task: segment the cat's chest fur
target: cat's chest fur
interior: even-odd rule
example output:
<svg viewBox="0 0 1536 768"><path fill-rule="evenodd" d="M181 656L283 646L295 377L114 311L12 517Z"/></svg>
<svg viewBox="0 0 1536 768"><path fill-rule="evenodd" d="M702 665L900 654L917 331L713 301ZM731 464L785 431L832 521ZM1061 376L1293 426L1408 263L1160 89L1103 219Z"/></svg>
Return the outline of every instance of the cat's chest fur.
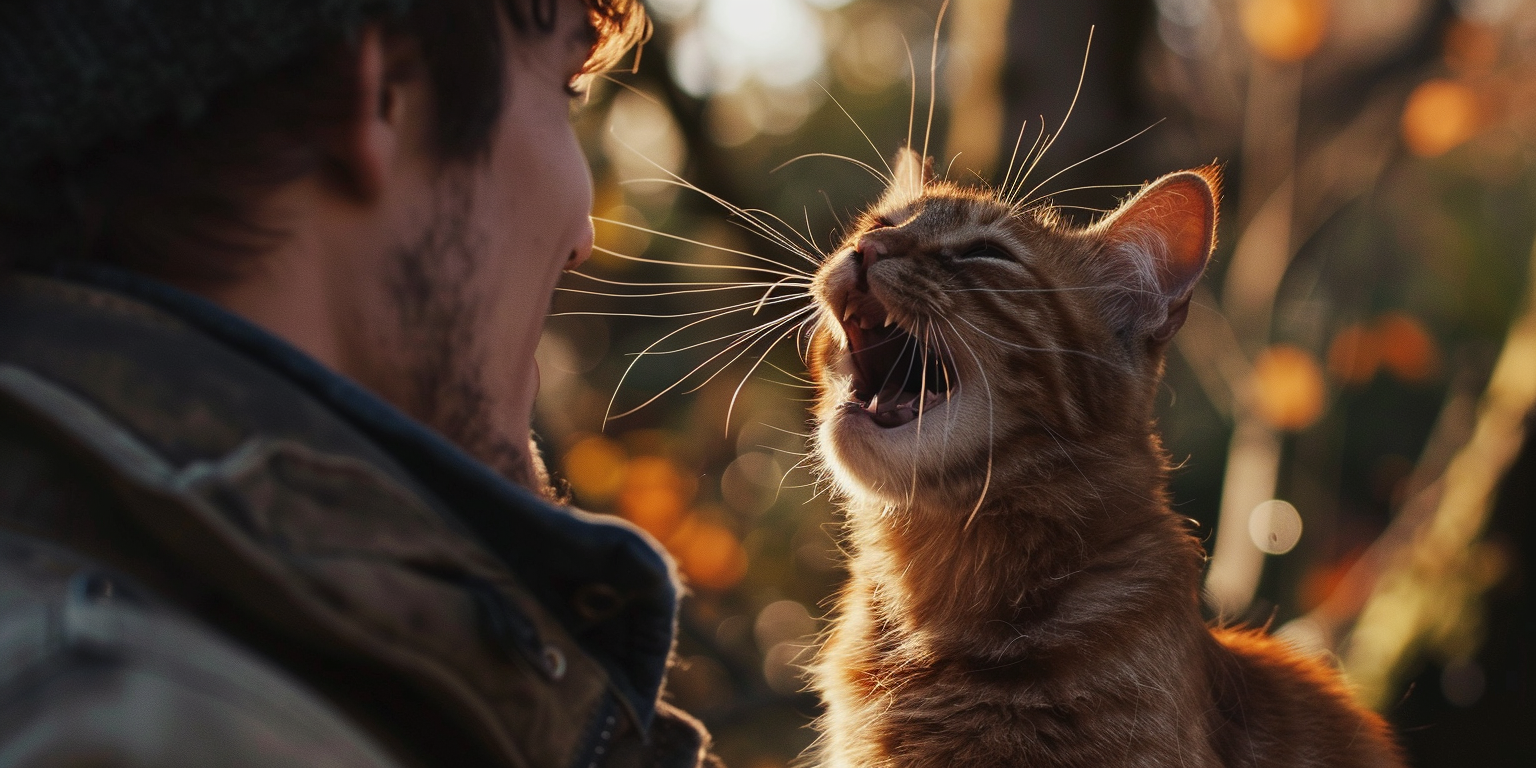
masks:
<svg viewBox="0 0 1536 768"><path fill-rule="evenodd" d="M1211 631L1200 618L1198 590L1204 552L1166 500L1166 460L1152 427L1152 401L1169 340L1182 323L1192 289L1211 251L1216 212L1214 172L1183 172L1156 181L1095 225L1078 230L989 195L925 180L915 154L899 156L892 189L818 275L813 290L824 310L812 344L811 369L819 385L817 451L845 502L850 575L811 677L827 706L814 759L828 767L915 766L1064 766L1401 765L1380 718L1355 708L1334 672L1256 633Z"/></svg>

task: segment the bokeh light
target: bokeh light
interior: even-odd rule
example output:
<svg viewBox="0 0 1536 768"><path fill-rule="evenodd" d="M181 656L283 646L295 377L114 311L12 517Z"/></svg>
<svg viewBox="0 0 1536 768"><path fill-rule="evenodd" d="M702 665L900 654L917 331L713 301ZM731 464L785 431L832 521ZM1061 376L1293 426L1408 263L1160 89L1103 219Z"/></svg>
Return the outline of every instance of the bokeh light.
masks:
<svg viewBox="0 0 1536 768"><path fill-rule="evenodd" d="M1249 517L1248 530L1254 546L1267 554L1282 555L1291 551L1301 539L1303 526L1302 519L1296 507L1289 502L1277 499L1264 502L1253 509Z"/></svg>
<svg viewBox="0 0 1536 768"><path fill-rule="evenodd" d="M1251 45L1262 55L1277 62L1292 63L1301 61L1312 55L1322 43L1326 35L1329 9L1327 0L1243 0L1241 8L1241 28Z"/></svg>
<svg viewBox="0 0 1536 768"><path fill-rule="evenodd" d="M1311 354L1293 345L1275 345L1264 352L1255 363L1251 379L1255 406L1266 422L1278 429L1294 431L1308 428L1322 415L1325 406L1326 388L1320 367Z"/></svg>
<svg viewBox="0 0 1536 768"><path fill-rule="evenodd" d="M1481 121L1478 96L1468 84L1448 79L1433 79L1420 84L1410 95L1402 116L1402 128L1403 140L1410 151L1421 157L1433 157L1441 155L1462 144L1474 136L1479 129Z"/></svg>

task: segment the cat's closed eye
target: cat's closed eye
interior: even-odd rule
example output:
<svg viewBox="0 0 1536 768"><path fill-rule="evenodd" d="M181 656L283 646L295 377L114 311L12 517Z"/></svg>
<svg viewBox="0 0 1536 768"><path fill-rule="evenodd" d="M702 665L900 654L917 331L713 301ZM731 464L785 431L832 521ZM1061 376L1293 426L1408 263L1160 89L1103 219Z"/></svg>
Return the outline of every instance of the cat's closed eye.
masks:
<svg viewBox="0 0 1536 768"><path fill-rule="evenodd" d="M954 259L958 261L985 259L990 259L1006 261L1014 261L1012 255L998 246L983 243L960 252Z"/></svg>

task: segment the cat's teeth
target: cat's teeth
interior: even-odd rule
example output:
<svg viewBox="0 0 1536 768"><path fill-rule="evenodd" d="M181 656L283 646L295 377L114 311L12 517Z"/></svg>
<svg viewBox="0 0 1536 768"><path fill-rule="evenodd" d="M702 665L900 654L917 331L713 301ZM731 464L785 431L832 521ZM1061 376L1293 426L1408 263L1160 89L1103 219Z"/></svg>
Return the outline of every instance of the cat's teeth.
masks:
<svg viewBox="0 0 1536 768"><path fill-rule="evenodd" d="M855 315L856 311L854 306L851 304L845 308L842 318L842 323L848 323Z"/></svg>
<svg viewBox="0 0 1536 768"><path fill-rule="evenodd" d="M874 413L878 413L879 405L879 394L877 393L872 398L868 407L869 412Z"/></svg>

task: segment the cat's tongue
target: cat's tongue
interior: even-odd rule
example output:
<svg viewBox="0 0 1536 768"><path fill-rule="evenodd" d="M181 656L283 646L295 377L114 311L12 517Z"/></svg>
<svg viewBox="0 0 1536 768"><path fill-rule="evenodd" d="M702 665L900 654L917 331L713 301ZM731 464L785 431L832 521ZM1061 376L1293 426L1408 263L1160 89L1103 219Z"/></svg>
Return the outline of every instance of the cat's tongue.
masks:
<svg viewBox="0 0 1536 768"><path fill-rule="evenodd" d="M920 394L892 388L876 396L865 409L877 425L887 428L901 426L917 419L920 411L926 413L938 405L942 396L934 392L928 391Z"/></svg>

